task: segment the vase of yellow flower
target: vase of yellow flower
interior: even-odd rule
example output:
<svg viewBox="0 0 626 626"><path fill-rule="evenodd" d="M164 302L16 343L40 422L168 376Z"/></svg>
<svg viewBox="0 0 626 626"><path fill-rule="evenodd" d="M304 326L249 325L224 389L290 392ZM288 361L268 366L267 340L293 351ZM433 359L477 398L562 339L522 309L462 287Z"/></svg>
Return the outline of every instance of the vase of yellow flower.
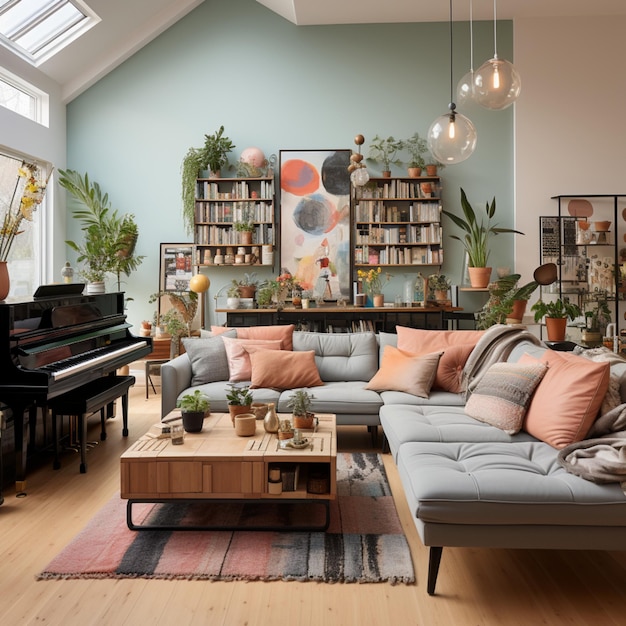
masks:
<svg viewBox="0 0 626 626"><path fill-rule="evenodd" d="M6 210L2 219L0 234L0 300L4 300L8 295L10 288L10 281L7 264L9 254L16 236L24 232L23 220L32 221L34 212L43 199L47 182L41 180L39 167L35 164L23 161L17 172L17 178L12 196L6 206Z"/></svg>
<svg viewBox="0 0 626 626"><path fill-rule="evenodd" d="M362 283L365 291L368 296L368 306L372 306L379 307L384 305L384 297L382 293L382 271L381 267L365 270L358 269L357 276ZM390 278L390 274L385 274L387 282Z"/></svg>

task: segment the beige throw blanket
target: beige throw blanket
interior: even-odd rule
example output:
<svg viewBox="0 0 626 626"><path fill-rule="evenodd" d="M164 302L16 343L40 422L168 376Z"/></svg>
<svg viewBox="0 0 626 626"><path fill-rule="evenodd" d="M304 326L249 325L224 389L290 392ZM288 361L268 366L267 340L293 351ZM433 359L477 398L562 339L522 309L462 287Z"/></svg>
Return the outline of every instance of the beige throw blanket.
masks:
<svg viewBox="0 0 626 626"><path fill-rule="evenodd" d="M600 417L593 425L585 440L571 444L558 452L557 462L569 472L596 483L605 483L618 482L626 495L626 404L621 404Z"/></svg>
<svg viewBox="0 0 626 626"><path fill-rule="evenodd" d="M522 341L528 341L540 346L540 341L522 325L507 325L499 324L488 328L478 341L466 362L463 371L463 381L462 388L466 390L469 395L486 371L493 363L505 361L518 343Z"/></svg>

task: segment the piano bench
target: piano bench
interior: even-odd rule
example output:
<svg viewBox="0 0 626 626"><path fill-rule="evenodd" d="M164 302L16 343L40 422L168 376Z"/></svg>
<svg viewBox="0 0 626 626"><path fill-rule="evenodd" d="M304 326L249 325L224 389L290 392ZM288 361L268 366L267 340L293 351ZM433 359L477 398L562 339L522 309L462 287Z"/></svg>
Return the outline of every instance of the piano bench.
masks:
<svg viewBox="0 0 626 626"><path fill-rule="evenodd" d="M135 376L105 376L50 400L48 404L52 414L52 427L55 444L55 455L53 465L54 470L60 468L59 450L60 446L60 440L57 416L76 416L78 420L78 430L80 442L80 454L81 458L80 473L86 473L87 469L86 458L87 440L87 416L100 409L101 423L101 440L106 440L105 415L105 408L121 396L122 402L123 428L121 433L124 437L128 436L128 395L129 389L135 382Z"/></svg>

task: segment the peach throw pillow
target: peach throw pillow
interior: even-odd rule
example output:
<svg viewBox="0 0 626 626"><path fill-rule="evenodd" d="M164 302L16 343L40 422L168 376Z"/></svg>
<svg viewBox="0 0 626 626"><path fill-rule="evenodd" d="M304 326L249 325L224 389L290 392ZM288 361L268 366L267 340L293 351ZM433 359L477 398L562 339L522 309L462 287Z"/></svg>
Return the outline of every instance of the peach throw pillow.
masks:
<svg viewBox="0 0 626 626"><path fill-rule="evenodd" d="M252 346L261 347L267 350L281 350L281 340L257 340L223 337L224 346L225 346L229 370L229 382L246 381L251 381L251 366L250 355L246 349Z"/></svg>
<svg viewBox="0 0 626 626"><path fill-rule="evenodd" d="M406 392L416 396L428 398L437 370L437 365L441 356L440 352L419 356L415 356L388 344L384 349L379 370L364 388L379 391L385 390Z"/></svg>
<svg viewBox="0 0 626 626"><path fill-rule="evenodd" d="M609 363L592 362L570 353L546 350L540 361L548 364L548 370L534 393L524 421L523 429L535 437L559 449L585 438L591 426L597 417L609 384L610 368ZM525 353L517 362L526 363L536 362L537 359Z"/></svg>
<svg viewBox="0 0 626 626"><path fill-rule="evenodd" d="M259 388L288 389L319 386L324 384L320 377L316 363L314 351L291 351L259 350L250 353L251 366L252 370L250 388Z"/></svg>
<svg viewBox="0 0 626 626"><path fill-rule="evenodd" d="M446 331L415 329L401 326L396 326L398 337L397 344L398 348L415 355L422 355L443 350L442 356L439 362L433 388L454 393L460 393L465 390L462 385L463 368L471 352L484 331Z"/></svg>

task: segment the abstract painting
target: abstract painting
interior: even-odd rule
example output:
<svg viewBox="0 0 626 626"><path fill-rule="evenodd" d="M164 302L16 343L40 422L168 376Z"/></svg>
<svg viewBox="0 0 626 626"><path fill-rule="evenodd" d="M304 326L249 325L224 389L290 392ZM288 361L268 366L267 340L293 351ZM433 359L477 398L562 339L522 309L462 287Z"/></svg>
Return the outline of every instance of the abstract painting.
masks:
<svg viewBox="0 0 626 626"><path fill-rule="evenodd" d="M352 301L351 268L350 181L348 169L351 150L280 150L280 177L281 199L280 226L281 273L287 271L297 278L303 289L311 291L314 298L334 301L339 298Z"/></svg>

